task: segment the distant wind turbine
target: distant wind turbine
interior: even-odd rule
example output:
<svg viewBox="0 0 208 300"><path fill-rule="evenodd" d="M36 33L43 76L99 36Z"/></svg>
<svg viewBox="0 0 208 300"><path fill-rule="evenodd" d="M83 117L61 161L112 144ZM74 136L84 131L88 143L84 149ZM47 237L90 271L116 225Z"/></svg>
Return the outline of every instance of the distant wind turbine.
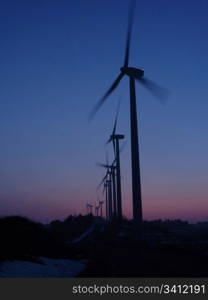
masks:
<svg viewBox="0 0 208 300"><path fill-rule="evenodd" d="M112 133L108 141L106 142L108 143L112 142L114 151L116 167L116 197L117 197L116 201L117 217L120 222L122 219L122 202L121 183L120 164L120 148L119 141L120 139L124 139L124 135L116 134L117 122L118 119L119 105L117 111Z"/></svg>
<svg viewBox="0 0 208 300"><path fill-rule="evenodd" d="M95 206L95 216L98 217L99 210L99 206Z"/></svg>
<svg viewBox="0 0 208 300"><path fill-rule="evenodd" d="M107 169L107 173L109 174L109 180L108 184L112 186L107 187L110 189L110 197L109 202L111 198L112 198L111 204L110 202L109 205L109 212L115 220L116 217L117 219L117 205L116 188L116 176L115 171L116 167L114 164L115 161L110 165L106 163L106 164L101 163L97 163L97 165L103 167ZM112 213L111 211L112 209Z"/></svg>
<svg viewBox="0 0 208 300"><path fill-rule="evenodd" d="M87 214L93 214L92 211L93 207L94 206L88 203L86 204L87 210Z"/></svg>
<svg viewBox="0 0 208 300"><path fill-rule="evenodd" d="M108 196L109 198L108 191L108 187L107 180L105 180L104 185L103 193L104 192L105 192L105 196L106 206L106 219L108 222L109 218L109 208L108 201L109 203Z"/></svg>
<svg viewBox="0 0 208 300"><path fill-rule="evenodd" d="M104 203L104 201L99 201L100 211L100 216L102 219L103 215L103 208L102 207Z"/></svg>
<svg viewBox="0 0 208 300"><path fill-rule="evenodd" d="M106 220L109 220L109 208L108 201L109 203L108 195L109 197L108 189L107 178L109 174L107 169L107 171L105 175L102 179L100 183L97 188L97 191L103 184L103 194L105 194L105 204Z"/></svg>
<svg viewBox="0 0 208 300"><path fill-rule="evenodd" d="M89 204L88 203L86 204L87 216L89 213Z"/></svg>

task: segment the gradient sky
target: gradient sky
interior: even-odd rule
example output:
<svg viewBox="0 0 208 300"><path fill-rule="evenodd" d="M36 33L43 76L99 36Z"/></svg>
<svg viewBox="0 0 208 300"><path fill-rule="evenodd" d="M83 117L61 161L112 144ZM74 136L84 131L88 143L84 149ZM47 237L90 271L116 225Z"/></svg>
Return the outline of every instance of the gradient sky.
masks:
<svg viewBox="0 0 208 300"><path fill-rule="evenodd" d="M122 0L8 0L0 2L0 35L1 39L0 58L0 134L1 141L0 154L0 215L19 214L45 222L58 218L62 219L71 214L85 213L85 202L96 202L96 188L105 171L95 166L95 162L105 160L105 151L109 152L109 159L113 157L111 147L106 147L105 142L112 130L118 99L121 98L121 105L118 128L119 133L125 134L127 144L121 155L123 202L125 216L131 217L131 184L129 122L129 94L127 78L123 79L118 89L108 100L90 124L87 119L90 111L118 74L123 61L127 20L128 0ZM192 221L208 220L208 124L207 120L208 108L208 20L207 16L208 6L207 0L178 0L174 1L158 0L138 1L132 41L130 65L145 69L145 75L169 89L171 93L167 105L163 106L141 87L137 86L143 205L145 219L170 218L180 218Z"/></svg>

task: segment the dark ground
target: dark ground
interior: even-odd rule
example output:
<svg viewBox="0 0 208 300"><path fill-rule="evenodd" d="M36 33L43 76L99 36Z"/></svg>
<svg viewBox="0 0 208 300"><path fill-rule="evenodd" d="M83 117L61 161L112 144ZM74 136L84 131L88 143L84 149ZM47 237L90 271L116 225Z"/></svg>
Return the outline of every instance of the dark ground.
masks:
<svg viewBox="0 0 208 300"><path fill-rule="evenodd" d="M208 273L208 257L201 255L197 255L186 250L186 251L177 247L149 247L148 245L138 244L131 244L131 245L114 241L106 244L101 242L94 247L94 255L92 255L92 261L87 268L78 277L207 277Z"/></svg>
<svg viewBox="0 0 208 300"><path fill-rule="evenodd" d="M0 219L0 234L1 238L0 257L0 261L11 260L24 260L38 262L38 257L43 256L53 258L84 259L88 261L86 269L77 277L208 277L208 223L190 224L179 220L173 221L160 221L144 222L143 231L143 239L139 241L136 237L132 224L128 221L124 221L122 225L107 225L102 219L89 216L70 217L63 221L54 221L46 226L18 216L14 216ZM88 232L83 238L79 239L86 230ZM89 232L89 228L93 229Z"/></svg>
<svg viewBox="0 0 208 300"><path fill-rule="evenodd" d="M104 232L99 234L91 242L90 246L86 244L80 245L80 251L83 251L91 260L88 266L78 277L208 277L208 244L202 242L198 243L200 241L199 236L195 243L190 237L187 241L184 240L183 235L177 239L170 234L165 233L158 236L157 234L154 241L152 236L148 234L145 234L143 242L136 242L129 231L127 236L118 237L119 228L110 227Z"/></svg>

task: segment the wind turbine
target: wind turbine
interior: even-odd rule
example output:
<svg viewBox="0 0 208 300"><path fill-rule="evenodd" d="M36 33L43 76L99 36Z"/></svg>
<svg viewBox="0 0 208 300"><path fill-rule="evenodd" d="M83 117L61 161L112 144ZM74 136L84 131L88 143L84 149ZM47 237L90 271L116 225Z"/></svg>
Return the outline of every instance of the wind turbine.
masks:
<svg viewBox="0 0 208 300"><path fill-rule="evenodd" d="M133 18L133 13L135 9L135 1L132 1L129 12L129 17L127 33L124 61L123 65L120 69L120 72L118 76L110 87L93 109L90 114L90 120L106 100L118 86L122 78L126 75L129 77L130 99L130 118L131 140L131 157L132 179L132 188L133 210L133 219L135 224L139 225L140 229L142 222L143 218L142 213L142 204L141 185L140 166L139 153L138 134L137 113L136 100L135 81L137 81L145 87L156 97L163 101L167 98L167 90L160 86L155 83L151 80L144 78L144 70L133 67L129 67L129 57L131 37L132 32Z"/></svg>
<svg viewBox="0 0 208 300"><path fill-rule="evenodd" d="M103 190L105 193L106 209L106 219L108 222L109 218L109 211L108 198L109 194L108 196L108 188L107 179L104 183L104 189Z"/></svg>
<svg viewBox="0 0 208 300"><path fill-rule="evenodd" d="M104 201L99 201L100 211L100 216L102 219L103 215L103 211L102 207L104 203Z"/></svg>
<svg viewBox="0 0 208 300"><path fill-rule="evenodd" d="M102 185L103 183L103 195L105 192L105 204L106 202L105 208L106 216L106 220L109 220L109 208L108 201L109 203L108 196L109 196L108 193L108 186L107 182L108 172L107 170L106 174L101 181L97 188L97 191Z"/></svg>
<svg viewBox="0 0 208 300"><path fill-rule="evenodd" d="M108 176L106 180L106 184L108 196L108 211L109 221L113 220L112 219L113 212L112 201L112 177L111 170L110 172L108 168L107 171Z"/></svg>
<svg viewBox="0 0 208 300"><path fill-rule="evenodd" d="M96 165L103 167L107 169L107 173L109 174L109 178L108 182L109 186L108 185L109 193L109 213L112 217L117 218L117 203L116 186L116 176L115 172L116 166L114 165L115 161L110 165L108 163L104 164L103 163L99 163ZM113 200L110 200L111 199Z"/></svg>
<svg viewBox="0 0 208 300"><path fill-rule="evenodd" d="M118 119L119 105L117 111L112 133L108 141L106 142L108 143L112 142L114 151L116 166L116 184L117 192L116 190L117 202L116 200L117 216L118 220L121 221L122 219L122 201L121 184L120 165L120 149L119 140L124 139L124 135L116 134L117 121Z"/></svg>
<svg viewBox="0 0 208 300"><path fill-rule="evenodd" d="M99 207L100 206L95 206L95 216L98 217Z"/></svg>
<svg viewBox="0 0 208 300"><path fill-rule="evenodd" d="M87 213L92 215L93 214L92 211L93 205L92 205L88 203L86 205L87 209Z"/></svg>
<svg viewBox="0 0 208 300"><path fill-rule="evenodd" d="M86 204L87 216L89 213L89 208L88 203Z"/></svg>

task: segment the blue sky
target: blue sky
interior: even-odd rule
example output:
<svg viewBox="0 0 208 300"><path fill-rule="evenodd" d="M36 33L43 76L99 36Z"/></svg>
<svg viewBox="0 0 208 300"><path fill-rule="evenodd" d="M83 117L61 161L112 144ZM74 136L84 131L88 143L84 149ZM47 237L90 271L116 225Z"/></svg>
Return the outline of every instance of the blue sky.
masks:
<svg viewBox="0 0 208 300"><path fill-rule="evenodd" d="M128 79L123 79L116 92L110 97L91 123L88 123L88 113L117 76L123 61L129 1L101 0L20 1L8 0L0 3L0 33L1 39L0 62L0 135L1 139L0 158L0 187L1 215L12 214L21 214L46 222L54 218L63 218L72 213L85 212L86 201L94 203L96 199L96 187L104 174L104 170L97 168L94 163L105 160L105 151L112 159L112 149L104 144L112 130L117 103L121 97L118 131L126 136L126 145L121 156L123 202L125 214L131 218L131 182L129 126L129 100ZM143 68L147 77L170 89L170 96L167 105L163 106L142 87L137 86L137 99L139 115L139 128L144 216L148 219L163 218L182 218L192 220L207 220L208 216L207 196L208 166L207 160L208 146L207 136L208 128L207 116L208 108L207 94L208 44L208 23L207 16L208 2L203 0L193 1L138 0L136 9L130 56L130 66Z"/></svg>

